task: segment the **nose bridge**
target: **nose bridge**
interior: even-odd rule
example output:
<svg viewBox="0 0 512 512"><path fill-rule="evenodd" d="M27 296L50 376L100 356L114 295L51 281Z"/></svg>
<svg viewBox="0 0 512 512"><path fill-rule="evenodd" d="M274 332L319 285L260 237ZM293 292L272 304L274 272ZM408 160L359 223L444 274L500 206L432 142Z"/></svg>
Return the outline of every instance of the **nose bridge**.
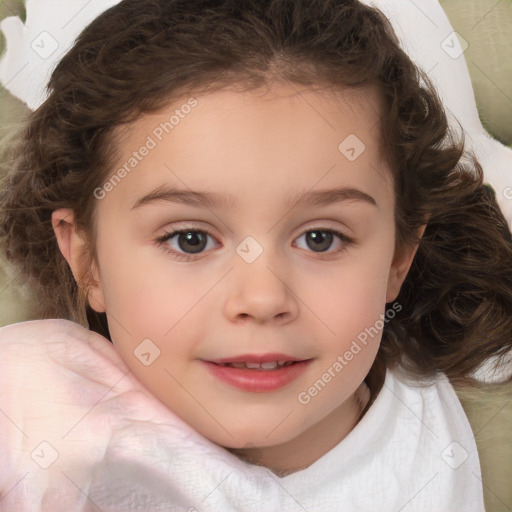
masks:
<svg viewBox="0 0 512 512"><path fill-rule="evenodd" d="M273 319L289 319L295 316L297 312L297 305L293 294L287 282L287 273L279 257L279 251L269 245L270 236L262 244L254 237L248 235L236 248L236 252L229 290L225 305L225 313L231 320L250 317L259 322L271 321Z"/></svg>

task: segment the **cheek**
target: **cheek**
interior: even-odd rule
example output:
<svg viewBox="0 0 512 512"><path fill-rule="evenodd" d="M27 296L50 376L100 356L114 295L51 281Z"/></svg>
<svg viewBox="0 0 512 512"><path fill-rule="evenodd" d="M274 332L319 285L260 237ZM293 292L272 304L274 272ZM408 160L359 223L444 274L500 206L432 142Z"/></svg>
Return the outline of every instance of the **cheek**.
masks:
<svg viewBox="0 0 512 512"><path fill-rule="evenodd" d="M298 297L302 296L313 314L324 325L318 326L328 338L329 333L344 339L356 336L367 327L373 326L384 311L385 305L387 284L391 254L382 253L378 251L355 252L329 269L311 274L309 279L303 279L303 285L298 288Z"/></svg>
<svg viewBox="0 0 512 512"><path fill-rule="evenodd" d="M183 315L187 306L197 294L197 287L187 282L187 273L181 272L178 266L171 267L166 261L164 253L156 247L147 245L136 247L121 233L117 233L118 236L107 238L98 250L101 272L101 283L108 311L119 322L126 326L127 330L138 329L145 325L155 327L154 331L159 328L154 322L160 317L165 324L160 327L159 335L162 329L168 330L176 319Z"/></svg>
<svg viewBox="0 0 512 512"><path fill-rule="evenodd" d="M99 253L102 272L102 283L107 309L110 333L114 344L129 367L145 382L149 383L166 375L162 370L166 368L175 372L180 361L189 358L191 352L200 337L202 322L198 322L198 317L205 318L204 309L207 301L201 299L211 287L215 276L199 276L194 272L188 272L175 263L171 264L163 257L159 255L158 249L147 247L127 250L123 250L122 244L112 240L103 245L103 253ZM154 343L158 357L148 369L133 357L142 342L147 339Z"/></svg>

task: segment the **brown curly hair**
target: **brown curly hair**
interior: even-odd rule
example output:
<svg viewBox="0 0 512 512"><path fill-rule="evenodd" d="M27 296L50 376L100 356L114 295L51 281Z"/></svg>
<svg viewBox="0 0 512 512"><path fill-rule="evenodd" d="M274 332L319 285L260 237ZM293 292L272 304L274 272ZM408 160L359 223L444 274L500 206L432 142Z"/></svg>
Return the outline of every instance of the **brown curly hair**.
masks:
<svg viewBox="0 0 512 512"><path fill-rule="evenodd" d="M504 355L512 346L512 238L491 189L484 185L482 168L449 129L441 102L430 82L402 50L387 18L379 11L352 0L125 0L92 21L55 69L48 86L49 98L31 115L17 145L11 147L0 202L0 240L7 259L21 270L41 303L43 317L69 318L110 338L105 314L96 314L87 302L88 269L95 254L95 189L109 178L116 147L115 129L186 95L211 92L233 85L250 90L280 80L295 84L326 87L335 90L376 85L381 94L380 141L393 175L396 198L396 251L418 243L417 229L429 219L414 260L396 302L402 307L385 325L380 348L367 380L371 387L381 380L386 367L400 364L414 375L429 378L442 371L454 382L474 384L471 374L487 357ZM86 234L89 246L83 257L83 274L75 280L58 247L51 223L52 211L64 207L73 209L77 226Z"/></svg>

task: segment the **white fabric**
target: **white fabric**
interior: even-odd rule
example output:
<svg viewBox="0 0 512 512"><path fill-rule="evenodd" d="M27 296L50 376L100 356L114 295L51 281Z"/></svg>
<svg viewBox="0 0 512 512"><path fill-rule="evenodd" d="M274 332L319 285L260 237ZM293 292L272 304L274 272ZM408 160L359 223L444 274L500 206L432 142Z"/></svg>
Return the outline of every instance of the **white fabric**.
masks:
<svg viewBox="0 0 512 512"><path fill-rule="evenodd" d="M33 111L40 106L47 96L45 88L53 70L64 55L72 46L79 33L93 20L106 10L120 2L119 0L26 0L26 20L25 24L18 16L7 17L0 23L0 27L6 37L7 49L0 61L0 81L12 94L20 99Z"/></svg>
<svg viewBox="0 0 512 512"><path fill-rule="evenodd" d="M233 512L258 511L339 511L348 512L378 510L382 512L484 512L479 459L471 428L454 391L444 375L425 387L410 386L397 373L387 372L384 387L364 417L345 439L308 468L280 478L265 467L248 464L202 436L182 421L146 390L126 367L114 346L103 337L67 320L35 320L0 328L0 512L51 512L214 511Z"/></svg>

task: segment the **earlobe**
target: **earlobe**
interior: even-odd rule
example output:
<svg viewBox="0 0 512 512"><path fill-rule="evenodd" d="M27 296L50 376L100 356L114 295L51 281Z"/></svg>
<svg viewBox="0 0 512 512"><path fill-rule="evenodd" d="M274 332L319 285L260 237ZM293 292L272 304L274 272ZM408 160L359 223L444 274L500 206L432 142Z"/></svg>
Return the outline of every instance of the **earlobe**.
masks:
<svg viewBox="0 0 512 512"><path fill-rule="evenodd" d="M393 302L397 297L400 291L400 289L408 273L413 261L419 245L419 241L414 247L402 251L400 255L395 255L390 270L386 295L386 303ZM425 230L427 224L423 224L418 231L418 235L421 239Z"/></svg>
<svg viewBox="0 0 512 512"><path fill-rule="evenodd" d="M106 312L105 301L96 267L93 263L91 268L83 269L87 248L86 241L76 228L73 210L66 208L62 208L52 212L52 225L60 251L67 262L79 287L87 288L88 299L89 303L94 310L98 312ZM84 279L87 275L87 283L84 283Z"/></svg>

